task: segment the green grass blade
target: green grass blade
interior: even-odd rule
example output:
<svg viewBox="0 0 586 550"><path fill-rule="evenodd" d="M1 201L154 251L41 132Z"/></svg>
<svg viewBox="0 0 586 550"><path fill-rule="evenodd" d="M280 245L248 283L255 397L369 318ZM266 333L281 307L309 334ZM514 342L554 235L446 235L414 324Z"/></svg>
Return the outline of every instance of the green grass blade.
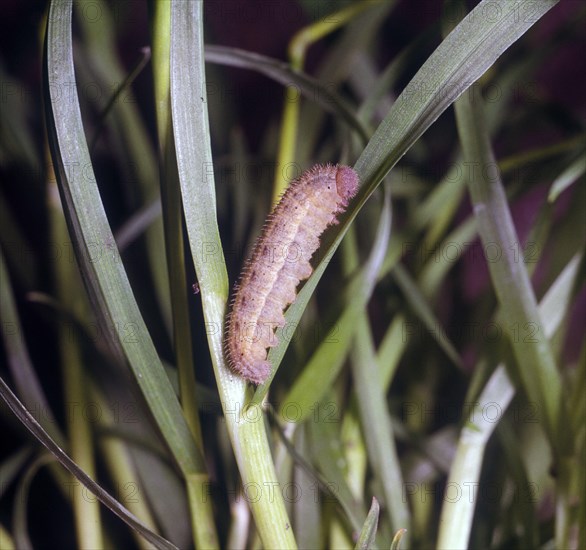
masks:
<svg viewBox="0 0 586 550"><path fill-rule="evenodd" d="M433 312L431 307L422 293L418 286L413 280L404 266L398 262L393 271L393 277L402 291L411 308L439 345L456 366L462 367L461 360L454 346L444 330L440 328L441 326L439 321Z"/></svg>
<svg viewBox="0 0 586 550"><path fill-rule="evenodd" d="M247 397L246 382L229 370L224 360L222 343L225 310L228 294L228 283L225 263L216 218L216 204L205 86L202 9L201 3L175 1L171 7L171 99L173 127L186 224L191 250L200 288L209 346L228 430L244 485L251 483L264 487L272 483L278 484L263 423L263 415L259 407L244 408ZM264 497L250 503L256 524L265 547L295 548L295 542L280 491L274 491L274 498Z"/></svg>
<svg viewBox="0 0 586 550"><path fill-rule="evenodd" d="M91 137L91 153L103 124L111 128L111 136L119 145L116 149L118 160L130 173L137 183L134 187L138 196L139 205L144 207L159 198L159 188L157 178L157 158L145 124L140 115L137 101L130 86L133 75L127 75L121 63L118 52L115 33L116 25L115 18L118 14L115 7L102 0L96 0L94 8L100 15L95 19L88 16L83 8L75 11L76 21L83 34L83 69L88 71L88 78L113 92L107 101L98 101L97 108L101 110L101 121ZM155 293L165 327L170 333L171 319L169 292L169 283L165 262L161 260L161 254L164 249L163 228L161 217L156 217L144 233L149 266L153 279ZM148 54L143 51L139 55L138 71L146 62ZM126 84L122 98L117 95L122 91L121 82Z"/></svg>
<svg viewBox="0 0 586 550"><path fill-rule="evenodd" d="M498 250L498 256L487 262L491 277L501 308L501 314L505 320L505 328L509 335L525 390L532 401L544 410L544 427L555 449L561 394L561 384L549 342L545 335L531 284L525 265L515 253L513 244L519 242L514 226L497 165L485 126L482 101L479 97L472 101L466 97L456 103L456 114L461 143L467 162L479 168L468 183L479 233L485 250ZM518 332L534 328L535 338L516 337L514 333L515 327Z"/></svg>
<svg viewBox="0 0 586 550"><path fill-rule="evenodd" d="M196 471L202 462L182 414L178 401L151 339L134 297L103 208L85 138L77 93L72 92L70 102L54 96L75 83L71 28L71 2L66 0L52 3L47 27L45 89L47 94L46 111L51 151L65 214L86 288L102 327L121 363L128 362L161 433L172 452L183 473ZM93 260L97 249L100 254L100 261ZM127 337L130 328L136 338Z"/></svg>
<svg viewBox="0 0 586 550"><path fill-rule="evenodd" d="M406 319L403 314L399 314L394 317L381 342L377 351L377 360L380 383L387 392L391 382L397 369L398 363L406 348L409 341L409 337L405 330Z"/></svg>
<svg viewBox="0 0 586 550"><path fill-rule="evenodd" d="M17 417L37 439L42 444L58 459L60 463L116 515L139 533L158 549L176 550L175 546L165 539L154 533L145 526L132 514L106 491L96 483L82 470L76 464L47 433L12 392L4 380L0 377L0 395L12 411Z"/></svg>
<svg viewBox="0 0 586 550"><path fill-rule="evenodd" d="M68 442L68 452L77 465L93 479L97 479L96 456L96 443L92 424L82 412L88 405L90 401L88 390L89 373L82 349L81 338L72 335L68 325L59 323L57 328L59 351L62 364L63 397L66 403L74 403L80 406L71 409L65 418ZM104 528L101 518L100 501L85 498L85 488L72 479L73 483L69 486L76 531L77 546L84 548L99 548L104 546ZM76 262L55 262L53 266L53 278L55 282L55 293L60 304L64 309L79 318L87 318L91 316ZM59 199L57 185L54 178L49 178L47 197L50 219L50 231L52 243L68 242L69 236Z"/></svg>
<svg viewBox="0 0 586 550"><path fill-rule="evenodd" d="M554 202L561 193L573 184L586 173L586 153L582 153L566 170L555 179L551 186L548 198L548 202Z"/></svg>
<svg viewBox="0 0 586 550"><path fill-rule="evenodd" d="M457 487L463 492L478 487L484 453L487 442L498 425L498 421L492 420L490 411L498 412L498 420L502 418L515 393L515 388L508 376L504 365L500 364L487 382L479 398L474 400L476 404L473 410L465 413L468 419L473 419L465 424L460 435L456 455L452 464L448 481L448 487ZM475 506L466 498L455 499L447 494L442 508L438 541L438 548L455 549L468 547ZM579 258L575 257L558 277L544 297L539 306L539 312L544 320L544 333L549 338L561 323L563 315L567 312L574 279L578 270Z"/></svg>
<svg viewBox="0 0 586 550"><path fill-rule="evenodd" d="M345 27L341 29L338 36L320 58L319 65L314 73L319 81L328 84L328 88L339 89L347 82L352 89L354 77L359 78L358 73L360 68L364 66L363 61L371 50L380 35L380 29L385 23L389 14L395 7L397 2L393 0L383 2L376 2L361 13ZM319 150L321 130L326 122L324 117L325 109L317 102L310 98L301 105L300 122L299 126L303 129L302 135L298 136L296 161L303 165L308 164L311 160L316 158L316 150ZM367 129L369 120L364 117L357 117L365 123ZM328 17L335 17L334 13Z"/></svg>
<svg viewBox="0 0 586 550"><path fill-rule="evenodd" d="M473 519L474 505L470 498L457 498L448 491L455 489L459 491L473 491L478 486L485 447L488 440L498 424L485 411L496 410L503 415L514 396L515 389L506 372L504 366L500 365L490 378L470 415L471 420L464 427L460 435L456 455L452 464L442 511L438 541L438 548L451 550L468 548L468 541Z"/></svg>
<svg viewBox="0 0 586 550"><path fill-rule="evenodd" d="M351 362L357 405L361 420L363 434L368 452L368 458L376 479L382 488L385 506L388 512L392 529L408 528L410 520L408 507L402 495L403 479L394 441L391 420L386 402L386 388L380 384L377 359L368 318L364 308L357 312L354 322L357 328L351 353ZM385 201L375 244L368 262L372 271L373 286L385 257L389 240L390 225L389 194L385 193ZM357 258L355 254L348 254L348 266L351 270L356 267Z"/></svg>
<svg viewBox="0 0 586 550"><path fill-rule="evenodd" d="M376 535L380 510L380 506L375 497L373 497L371 507L355 547L355 550L367 550L373 547Z"/></svg>
<svg viewBox="0 0 586 550"><path fill-rule="evenodd" d="M211 62L224 64L230 66L255 70L286 86L297 86L300 92L309 98L318 102L323 109L337 115L359 134L365 143L368 139L368 133L365 127L357 118L352 107L341 97L312 77L300 71L294 70L286 63L258 54L234 48L207 45L206 50L206 60Z"/></svg>
<svg viewBox="0 0 586 550"><path fill-rule="evenodd" d="M374 473L381 486L385 504L393 531L400 528L410 529L410 513L403 493L404 483L396 447L391 419L386 401L385 390L380 383L375 350L366 315L364 313L358 321L358 329L356 334L354 347L351 354L354 385L357 397L357 403L360 414L364 437L368 451L368 457Z"/></svg>
<svg viewBox="0 0 586 550"><path fill-rule="evenodd" d="M321 473L317 478L321 489L327 488L332 498L337 500L347 517L352 531L356 533L360 531L366 516L366 511L363 502L354 498L340 466L343 461L343 456L338 444L339 438L338 427L335 423L328 421L325 414L319 414L320 408L324 405L317 403L316 416L313 421L306 424L310 433L312 450ZM332 392L326 398L328 404L336 402L332 400Z"/></svg>
<svg viewBox="0 0 586 550"><path fill-rule="evenodd" d="M498 16L488 18L483 15L486 9L490 9L491 0L483 0L446 38L428 59L403 91L359 158L355 166L364 186L374 187L413 144L441 114L444 110L481 77L505 50L519 38L550 9L556 4L558 0L545 0L537 4L507 0L500 3Z"/></svg>
<svg viewBox="0 0 586 550"><path fill-rule="evenodd" d="M1 332L8 359L8 366L21 399L26 405L29 411L33 411L45 429L60 445L64 444L65 439L59 428L34 369L29 354L11 286L10 279L5 263L3 251L0 247L0 317L2 321Z"/></svg>
<svg viewBox="0 0 586 550"><path fill-rule="evenodd" d="M171 6L169 2L155 4L152 19L153 51L153 68L159 149L159 154L162 166L161 177L163 215L171 302L173 317L173 338L175 357L178 372L180 400L186 419L200 452L205 453L198 408L192 340L192 327L189 313L191 290L187 280L181 190L177 167L171 120L170 90ZM192 526L197 546L217 547L219 543L213 516L213 500L200 498L209 485L209 477L203 469L190 479L190 484L188 488L189 502L193 517Z"/></svg>
<svg viewBox="0 0 586 550"><path fill-rule="evenodd" d="M350 4L333 13L327 18L321 18L308 24L295 33L288 46L288 52L291 68L296 71L303 71L306 53L312 45L358 17L363 11L371 6L366 2ZM299 136L299 124L301 99L294 84L289 83L284 92L284 102L277 157L277 166L282 167L292 165L297 159L297 144ZM273 202L276 203L287 188L289 182L281 170L276 170L273 188ZM361 134L365 143L367 138L365 133ZM360 128L360 124L356 118L357 124L356 128Z"/></svg>

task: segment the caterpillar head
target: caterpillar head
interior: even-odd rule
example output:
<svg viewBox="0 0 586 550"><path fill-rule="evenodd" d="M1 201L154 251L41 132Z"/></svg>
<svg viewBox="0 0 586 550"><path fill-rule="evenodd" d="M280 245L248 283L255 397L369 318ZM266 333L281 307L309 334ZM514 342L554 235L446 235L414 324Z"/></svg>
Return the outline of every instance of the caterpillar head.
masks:
<svg viewBox="0 0 586 550"><path fill-rule="evenodd" d="M341 199L341 203L346 206L351 198L356 194L359 186L359 179L357 173L351 168L347 166L337 166L336 180L337 192Z"/></svg>

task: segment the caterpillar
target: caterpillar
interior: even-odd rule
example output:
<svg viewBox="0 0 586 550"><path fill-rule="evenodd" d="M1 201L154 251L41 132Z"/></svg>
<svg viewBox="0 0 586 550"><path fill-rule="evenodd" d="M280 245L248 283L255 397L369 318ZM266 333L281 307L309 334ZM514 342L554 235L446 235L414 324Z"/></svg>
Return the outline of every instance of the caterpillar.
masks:
<svg viewBox="0 0 586 550"><path fill-rule="evenodd" d="M274 347L278 342L275 332L276 328L285 326L284 310L295 301L297 286L314 272L310 260L320 243L320 236L329 225L338 223L337 215L345 211L350 199L356 194L359 184L358 174L349 166L328 164L315 166L292 182L269 216L234 289L230 310L227 317L224 344L228 364L231 370L254 384L262 384L271 374L271 366L267 359L267 348Z"/></svg>

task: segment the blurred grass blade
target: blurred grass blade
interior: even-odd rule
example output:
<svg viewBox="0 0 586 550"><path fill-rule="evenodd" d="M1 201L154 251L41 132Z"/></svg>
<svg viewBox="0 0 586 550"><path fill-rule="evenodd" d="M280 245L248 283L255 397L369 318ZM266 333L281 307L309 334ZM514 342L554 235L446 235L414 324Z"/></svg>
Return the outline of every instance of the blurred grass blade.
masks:
<svg viewBox="0 0 586 550"><path fill-rule="evenodd" d="M338 116L359 134L365 143L368 139L368 131L356 116L354 110L344 99L317 80L303 72L292 69L288 64L262 55L235 48L220 46L206 45L205 57L207 61L230 66L254 70L261 73L285 86L297 86L300 92L312 100L317 101L323 109Z"/></svg>
<svg viewBox="0 0 586 550"><path fill-rule="evenodd" d="M144 69L150 60L151 55L150 48L146 47L141 50L139 58L129 73L124 78L122 82L116 87L107 103L103 108L99 116L99 123L95 129L89 145L90 151L93 152L97 141L104 126L106 117L109 115L113 108L120 99L122 92L129 91L133 82ZM96 47L95 51L99 51L103 59L104 56L104 47ZM117 67L113 55L110 64L110 68ZM100 6L101 10L104 7ZM124 99L128 102L128 99ZM89 49L94 50L94 48Z"/></svg>
<svg viewBox="0 0 586 550"><path fill-rule="evenodd" d="M393 540L390 547L390 550L400 550L402 540L405 535L407 531L406 529L399 529L395 534L393 538Z"/></svg>
<svg viewBox="0 0 586 550"><path fill-rule="evenodd" d="M373 496L371 507L355 547L355 550L370 550L374 545L380 511L380 507L377 499Z"/></svg>
<svg viewBox="0 0 586 550"><path fill-rule="evenodd" d="M479 79L507 48L519 38L550 9L556 4L559 0L544 0L538 3L507 0L500 2L497 14L490 11L494 4L491 0L482 0L457 26L436 49L405 88L359 158L355 166L363 183L369 190L376 185L409 148L441 114L451 104L475 82ZM491 17L486 16L487 11L491 13Z"/></svg>
<svg viewBox="0 0 586 550"><path fill-rule="evenodd" d="M35 256L31 254L22 254L21 251L26 250L31 250L31 244L25 236L16 219L15 214L9 207L5 195L4 188L0 186L0 244L6 256L6 262L14 276L25 289L33 288L38 285L37 275L39 271ZM0 134L0 143L3 138ZM0 78L3 74L0 70ZM6 123L3 118L3 125Z"/></svg>
<svg viewBox="0 0 586 550"><path fill-rule="evenodd" d="M115 237L118 248L122 251L128 247L152 225L156 219L161 216L161 203L160 199L156 199L133 214L128 219L115 233Z"/></svg>
<svg viewBox="0 0 586 550"><path fill-rule="evenodd" d="M328 42L328 48L320 57L318 66L313 73L321 83L326 83L329 89L342 89L347 85L352 89L357 79L363 87L366 84L371 89L372 82L367 83L359 76L360 68L366 65L364 61L375 46L380 35L380 30L397 4L396 0L390 0L385 2L375 2L340 30L337 36ZM298 135L296 161L304 166L315 158L320 147L322 132L325 122L325 110L315 99L305 96L310 101L302 102L299 127L303 129L302 135ZM369 120L360 117L356 115L369 130ZM360 91L352 90L355 96L361 97ZM334 13L327 17L337 17ZM376 63L367 62L370 66ZM314 6L320 5L313 2Z"/></svg>
<svg viewBox="0 0 586 550"><path fill-rule="evenodd" d="M500 364L491 376L478 399L475 399L475 407L471 412L466 408L467 421L462 430L459 440L455 458L452 464L448 481L448 487L456 487L463 491L468 490L472 491L479 485L482 465L486 444L502 418L515 393L515 388L508 376L504 365ZM438 540L438 548L453 549L468 548L475 508L467 498L456 499L446 494L442 507ZM554 334L568 310L569 302L580 259L575 256L553 283L539 305L539 312L544 320L544 335L550 337Z"/></svg>
<svg viewBox="0 0 586 550"><path fill-rule="evenodd" d="M19 550L33 550L33 546L30 540L28 532L28 512L29 496L32 482L41 467L55 460L49 453L44 453L39 456L27 467L26 471L20 480L16 491L16 495L14 501L14 516L13 521L14 539Z"/></svg>
<svg viewBox="0 0 586 550"><path fill-rule="evenodd" d="M296 32L290 41L287 47L291 68L296 71L303 71L307 52L312 45L353 20L358 20L360 13L376 4L370 4L366 2L353 2L336 11L326 18L321 18L310 23ZM278 168L289 166L297 161L297 144L299 136L299 130L301 97L297 92L296 85L289 83L284 90L284 101L281 121L279 142L276 160ZM275 170L273 189L273 203L276 204L290 183L283 170ZM360 132L360 122L354 118L364 143L368 140L366 132Z"/></svg>
<svg viewBox="0 0 586 550"><path fill-rule="evenodd" d="M285 447L295 461L296 465L305 471L307 475L314 479L313 490L317 488L339 504L346 515L351 526L357 533L360 529L366 514L359 502L354 499L340 467L343 458L337 445L337 441L336 424L318 418L317 422L306 424L311 444L311 448L320 471L318 471L299 454L279 427L278 434Z"/></svg>
<svg viewBox="0 0 586 550"><path fill-rule="evenodd" d="M192 255L199 283L210 352L228 430L244 486L250 483L263 487L273 483L278 484L260 407L244 408L247 400L247 386L245 381L230 371L223 357L223 328L228 289L227 274L216 217L216 201L207 106L203 43L202 3L176 1L171 3L171 100L173 129L186 225ZM295 548L295 540L280 491L274 491L274 499L262 498L250 502L255 522L265 547Z"/></svg>
<svg viewBox="0 0 586 550"><path fill-rule="evenodd" d="M547 337L551 337L562 323L563 320L568 316L572 303L575 280L579 273L580 262L584 260L582 255L575 255L550 287L548 291L542 299L539 305L539 311L543 320L544 328L544 332Z"/></svg>
<svg viewBox="0 0 586 550"><path fill-rule="evenodd" d="M394 438L394 432L386 400L385 389L380 383L375 351L367 316L364 312L357 320L358 327L351 355L354 384L364 437L368 451L368 458L376 479L380 484L385 505L392 529L410 528L410 515L407 503L403 493L403 477Z"/></svg>
<svg viewBox="0 0 586 550"><path fill-rule="evenodd" d="M421 321L438 344L457 367L462 368L462 363L457 351L448 336L447 331L442 328L440 322L416 283L414 282L406 268L399 262L393 270L393 276L397 284L403 293L407 301L415 314Z"/></svg>
<svg viewBox="0 0 586 550"><path fill-rule="evenodd" d="M196 448L181 411L178 401L156 351L134 297L103 207L85 138L78 97L72 84L75 80L71 30L72 2L68 0L52 2L47 24L45 80L47 125L52 157L64 211L85 285L103 330L117 357L123 363L128 362L160 431L184 474L203 469L203 461ZM67 101L63 101L62 90L71 90ZM129 338L127 334L130 328L135 338Z"/></svg>
<svg viewBox="0 0 586 550"><path fill-rule="evenodd" d="M351 355L352 374L363 434L368 452L368 458L378 485L382 488L385 506L392 529L409 528L409 510L406 502L402 495L403 479L394 439L393 429L386 399L386 388L381 385L376 354L371 332L369 319L363 303L363 308L355 314L354 322L356 328ZM387 251L390 226L390 209L387 214L389 195L387 191L381 219L379 231L368 263L372 268L373 286ZM348 250L347 268L354 269L358 260L357 255ZM382 243L378 235L384 235Z"/></svg>
<svg viewBox="0 0 586 550"><path fill-rule="evenodd" d="M33 451L33 448L29 446L23 446L20 449L4 459L0 464L0 478L2 482L0 485L0 500L5 496L7 491L15 480L29 459Z"/></svg>
<svg viewBox="0 0 586 550"><path fill-rule="evenodd" d="M299 548L315 548L319 546L321 539L321 533L325 518L318 498L315 498L315 478L302 467L295 465L291 477L298 489L299 496L293 499L291 515L294 522L295 533ZM310 456L311 448L307 425L296 425L294 435L295 452L300 456Z"/></svg>
<svg viewBox="0 0 586 550"><path fill-rule="evenodd" d="M582 153L566 170L555 179L551 186L548 197L548 202L555 202L559 195L586 173L586 153Z"/></svg>
<svg viewBox="0 0 586 550"><path fill-rule="evenodd" d="M362 307L354 313L352 322L355 327L353 343L350 356L356 403L360 418L362 432L368 453L368 460L373 471L375 488L382 493L385 508L391 528L409 527L409 511L405 500L402 496L403 479L394 439L393 429L386 401L386 388L380 384L380 377L369 318L366 311L366 302L357 302ZM373 247L365 269L369 275L366 280L370 282L369 289L371 293L387 258L390 238L390 224L391 218L389 185L386 185L383 207ZM355 232L351 231L345 239L343 253L345 272L352 273L360 266L360 259L356 245ZM355 293L349 293L350 301L355 301Z"/></svg>
<svg viewBox="0 0 586 550"><path fill-rule="evenodd" d="M0 376L0 395L15 415L34 436L41 443L55 456L60 463L88 489L106 506L121 519L140 534L157 548L171 550L176 548L173 544L148 529L118 501L93 480L71 460L67 454L55 442L27 410L14 394L2 378Z"/></svg>
<svg viewBox="0 0 586 550"><path fill-rule="evenodd" d="M88 5L81 3L79 9L75 10L75 24L81 33L78 67L80 84L83 90L89 85L98 85L113 92L88 98L95 104L96 110L100 112L98 126L93 132L90 150L93 154L94 140L99 140L102 125L109 129L106 140L111 142L117 161L130 176L135 184L129 194L134 209L139 209L159 198L159 188L157 178L157 158L145 123L141 116L137 101L131 86L132 81L150 57L149 48L143 48L139 54L140 58L133 71L129 75L122 64L116 40L116 18L120 15L118 6L111 5L105 0L93 0L91 6L100 15L95 18L87 16ZM166 329L170 334L171 316L169 294L169 283L165 262L161 258L161 253L164 249L162 218L156 217L146 230L144 235L149 269L162 319Z"/></svg>
<svg viewBox="0 0 586 550"><path fill-rule="evenodd" d="M396 56L392 60L379 76L374 85L361 105L358 111L358 118L363 121L369 120L377 113L377 109L385 103L385 99L390 102L390 98L385 96L390 95L392 88L413 61L416 55L422 53L424 49L430 48L431 44L431 40L437 32L439 25L435 24L419 35Z"/></svg>
<svg viewBox="0 0 586 550"><path fill-rule="evenodd" d="M397 314L393 319L384 336L377 350L377 360L379 376L379 380L385 391L388 391L391 382L398 366L399 361L405 350L409 341L409 335L405 333L405 328L406 318L401 314Z"/></svg>
<svg viewBox="0 0 586 550"><path fill-rule="evenodd" d="M320 489L337 501L346 515L352 531L358 533L361 528L366 515L366 510L361 501L357 501L353 496L340 466L344 460L337 442L338 433L336 423L328 422L321 419L317 422L310 422L306 424L310 434L312 451L315 460L321 472L316 476Z"/></svg>
<svg viewBox="0 0 586 550"><path fill-rule="evenodd" d="M507 201L496 160L493 153L484 121L483 103L480 97L464 97L456 103L456 115L461 144L467 162L482 168L475 171L475 176L467 182L480 235L485 251L497 250L495 257L486 259L494 288L499 301L501 314L506 321L505 327L515 354L521 379L528 396L544 413L544 427L552 444L556 449L561 393L561 383L549 342L545 334L531 283L524 262L515 253L514 244L519 242ZM515 335L515 330L523 332L523 336Z"/></svg>
<svg viewBox="0 0 586 550"><path fill-rule="evenodd" d="M498 424L491 415L497 413L499 420L504 415L515 393L515 389L506 372L505 366L501 364L495 371L487 383L474 408L470 413L470 418L460 433L456 455L452 464L443 503L438 542L438 548L449 550L467 549L475 507L471 504L472 494L477 495L475 488L479 485L481 468L486 444ZM459 492L471 491L470 498L455 498L449 491L455 489Z"/></svg>
<svg viewBox="0 0 586 550"><path fill-rule="evenodd" d="M0 317L2 321L1 332L8 360L8 366L13 380L21 399L26 405L28 410L33 412L47 431L60 445L64 445L65 438L61 432L50 407L32 364L21 325L12 290L9 275L5 264L3 251L0 247Z"/></svg>
<svg viewBox="0 0 586 550"><path fill-rule="evenodd" d="M428 259L421 271L419 278L419 286L425 296L434 296L437 292L449 271L455 264L448 255L444 254L434 255ZM446 236L441 243L437 246L438 250L447 250L449 246L454 246L463 254L467 251L477 237L477 227L476 220L471 216L465 220Z"/></svg>
<svg viewBox="0 0 586 550"><path fill-rule="evenodd" d="M15 547L14 541L9 531L7 531L3 524L0 524L0 547L4 550L15 550L16 546Z"/></svg>

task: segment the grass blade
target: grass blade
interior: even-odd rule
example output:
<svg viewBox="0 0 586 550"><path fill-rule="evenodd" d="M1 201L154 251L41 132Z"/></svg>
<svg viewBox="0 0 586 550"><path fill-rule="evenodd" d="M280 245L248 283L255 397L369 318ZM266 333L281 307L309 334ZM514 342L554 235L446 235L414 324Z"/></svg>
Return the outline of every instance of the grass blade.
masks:
<svg viewBox="0 0 586 550"><path fill-rule="evenodd" d="M368 133L364 126L355 115L353 108L341 97L312 77L300 71L294 70L286 63L258 54L234 48L206 45L206 60L212 62L230 66L255 70L286 86L298 86L300 92L310 98L317 101L323 109L337 115L359 134L365 143L368 139Z"/></svg>
<svg viewBox="0 0 586 550"><path fill-rule="evenodd" d="M530 399L545 411L544 418L546 431L555 449L561 393L561 384L549 342L544 332L536 301L525 265L515 253L513 244L519 241L515 230L497 165L485 126L482 99L466 97L456 103L456 114L461 144L467 161L480 168L468 183L480 237L486 251L495 249L499 252L496 259L487 259L492 281L501 306L501 312L506 320L505 326L511 341L524 387ZM524 331L536 329L533 333L536 337L515 337L514 329Z"/></svg>
<svg viewBox="0 0 586 550"><path fill-rule="evenodd" d="M472 419L462 428L455 457L451 467L447 487L457 487L462 491L478 487L486 444L499 423L489 418L485 411L498 407L499 418L502 418L515 393L515 388L508 376L504 365L500 364L485 385L472 411L466 411L467 418ZM475 506L466 498L456 499L446 496L442 509L438 539L438 548L455 549L468 548ZM567 311L568 302L580 260L576 257L568 265L552 285L539 306L540 313L545 320L544 327L545 336L551 337L561 323L563 312Z"/></svg>
<svg viewBox="0 0 586 550"><path fill-rule="evenodd" d="M154 533L145 526L131 513L76 465L62 449L54 441L27 410L10 389L4 380L0 377L0 394L2 398L17 417L42 444L58 459L60 463L102 502L107 507L131 527L141 534L146 540L150 542L157 548L169 550L176 550L175 546L165 539Z"/></svg>
<svg viewBox="0 0 586 550"><path fill-rule="evenodd" d="M245 381L231 372L224 361L222 340L225 308L228 295L228 283L225 263L216 218L216 204L208 117L205 90L205 73L203 51L202 2L175 2L171 5L171 99L173 127L186 224L191 250L200 288L210 351L228 430L244 485L251 483L263 488L272 483L278 484L264 427L262 410L258 407L245 408L247 390ZM281 491L274 491L274 498L266 496L250 503L256 524L265 547L291 548L296 546Z"/></svg>
<svg viewBox="0 0 586 550"><path fill-rule="evenodd" d="M354 550L367 550L373 547L376 535L380 510L379 504L375 497L373 497L371 507Z"/></svg>
<svg viewBox="0 0 586 550"><path fill-rule="evenodd" d="M45 428L57 442L63 445L65 440L60 430L34 370L26 345L7 270L2 249L0 249L0 317L2 321L2 338L7 351L8 365L19 394L29 411L34 411Z"/></svg>
<svg viewBox="0 0 586 550"><path fill-rule="evenodd" d="M45 87L47 95L46 112L52 158L59 185L63 207L85 285L104 332L107 336L115 354L122 363L128 362L160 431L184 474L203 470L203 461L197 450L183 416L176 396L156 351L134 297L102 205L83 129L78 96L73 91L70 101L65 102L55 95L75 84L71 28L72 2L63 0L52 3L47 25ZM92 260L97 248L100 254L100 262ZM127 337L129 328L138 339Z"/></svg>

